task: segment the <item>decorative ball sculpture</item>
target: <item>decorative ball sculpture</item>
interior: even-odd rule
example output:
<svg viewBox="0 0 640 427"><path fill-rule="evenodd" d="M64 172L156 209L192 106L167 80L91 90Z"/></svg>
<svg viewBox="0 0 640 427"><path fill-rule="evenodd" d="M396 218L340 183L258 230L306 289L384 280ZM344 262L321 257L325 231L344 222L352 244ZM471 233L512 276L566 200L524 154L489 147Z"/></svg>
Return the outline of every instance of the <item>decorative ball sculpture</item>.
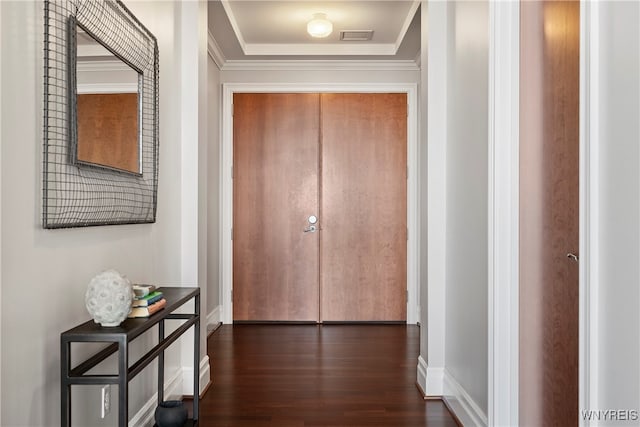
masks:
<svg viewBox="0 0 640 427"><path fill-rule="evenodd" d="M112 269L97 274L90 282L85 297L86 308L96 323L109 327L118 326L130 313L133 296L132 286L129 280L118 272Z"/></svg>

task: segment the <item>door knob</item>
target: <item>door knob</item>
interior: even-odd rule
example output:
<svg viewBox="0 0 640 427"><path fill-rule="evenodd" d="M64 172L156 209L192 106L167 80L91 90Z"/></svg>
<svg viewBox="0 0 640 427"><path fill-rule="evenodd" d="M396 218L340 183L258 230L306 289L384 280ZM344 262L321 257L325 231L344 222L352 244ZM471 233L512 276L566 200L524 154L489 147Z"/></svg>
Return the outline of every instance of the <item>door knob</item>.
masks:
<svg viewBox="0 0 640 427"><path fill-rule="evenodd" d="M579 257L576 255L572 253L568 253L566 256L571 259L575 261L575 262L579 262Z"/></svg>
<svg viewBox="0 0 640 427"><path fill-rule="evenodd" d="M308 218L308 223L310 224L307 228L303 230L306 233L313 233L319 229L316 225L318 221L318 218L314 215L310 215Z"/></svg>

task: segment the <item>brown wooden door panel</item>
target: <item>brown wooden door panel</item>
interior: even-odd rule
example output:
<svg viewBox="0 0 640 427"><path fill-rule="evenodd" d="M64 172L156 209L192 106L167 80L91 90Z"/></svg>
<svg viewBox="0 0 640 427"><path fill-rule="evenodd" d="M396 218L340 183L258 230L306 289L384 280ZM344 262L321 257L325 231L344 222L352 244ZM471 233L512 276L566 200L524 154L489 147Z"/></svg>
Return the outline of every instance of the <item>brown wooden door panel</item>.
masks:
<svg viewBox="0 0 640 427"><path fill-rule="evenodd" d="M577 253L579 239L579 1L551 1L523 2L521 7L520 162L520 425L525 426L576 426L579 420L578 401L578 264L565 256L570 252Z"/></svg>
<svg viewBox="0 0 640 427"><path fill-rule="evenodd" d="M321 317L323 321L406 321L406 182L407 94L321 94L322 124L322 184L320 225L321 229Z"/></svg>
<svg viewBox="0 0 640 427"><path fill-rule="evenodd" d="M318 233L304 233L309 215L318 215L319 105L319 94L234 94L234 196L233 281L234 320L268 321L273 320L296 321L318 321L319 303L318 264L319 260Z"/></svg>

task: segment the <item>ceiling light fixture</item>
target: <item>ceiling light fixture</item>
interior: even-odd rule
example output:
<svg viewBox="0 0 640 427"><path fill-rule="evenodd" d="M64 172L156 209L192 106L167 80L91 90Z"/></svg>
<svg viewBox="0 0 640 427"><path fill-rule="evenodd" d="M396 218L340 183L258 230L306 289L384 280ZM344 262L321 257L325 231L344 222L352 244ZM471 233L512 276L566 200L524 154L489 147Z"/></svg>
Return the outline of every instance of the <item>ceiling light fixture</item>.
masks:
<svg viewBox="0 0 640 427"><path fill-rule="evenodd" d="M332 22L328 20L325 13L315 13L312 20L307 24L307 32L313 37L319 38L323 38L329 36L333 30L333 26Z"/></svg>

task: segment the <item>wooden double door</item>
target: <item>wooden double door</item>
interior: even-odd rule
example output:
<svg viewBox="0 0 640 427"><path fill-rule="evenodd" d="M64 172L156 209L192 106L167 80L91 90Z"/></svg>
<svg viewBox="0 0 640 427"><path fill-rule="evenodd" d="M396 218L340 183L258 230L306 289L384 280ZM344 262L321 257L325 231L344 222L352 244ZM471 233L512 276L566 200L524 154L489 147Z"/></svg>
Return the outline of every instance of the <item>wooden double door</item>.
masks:
<svg viewBox="0 0 640 427"><path fill-rule="evenodd" d="M236 93L234 97L233 238L233 313L234 321L406 321L407 175L407 94L357 93Z"/></svg>

